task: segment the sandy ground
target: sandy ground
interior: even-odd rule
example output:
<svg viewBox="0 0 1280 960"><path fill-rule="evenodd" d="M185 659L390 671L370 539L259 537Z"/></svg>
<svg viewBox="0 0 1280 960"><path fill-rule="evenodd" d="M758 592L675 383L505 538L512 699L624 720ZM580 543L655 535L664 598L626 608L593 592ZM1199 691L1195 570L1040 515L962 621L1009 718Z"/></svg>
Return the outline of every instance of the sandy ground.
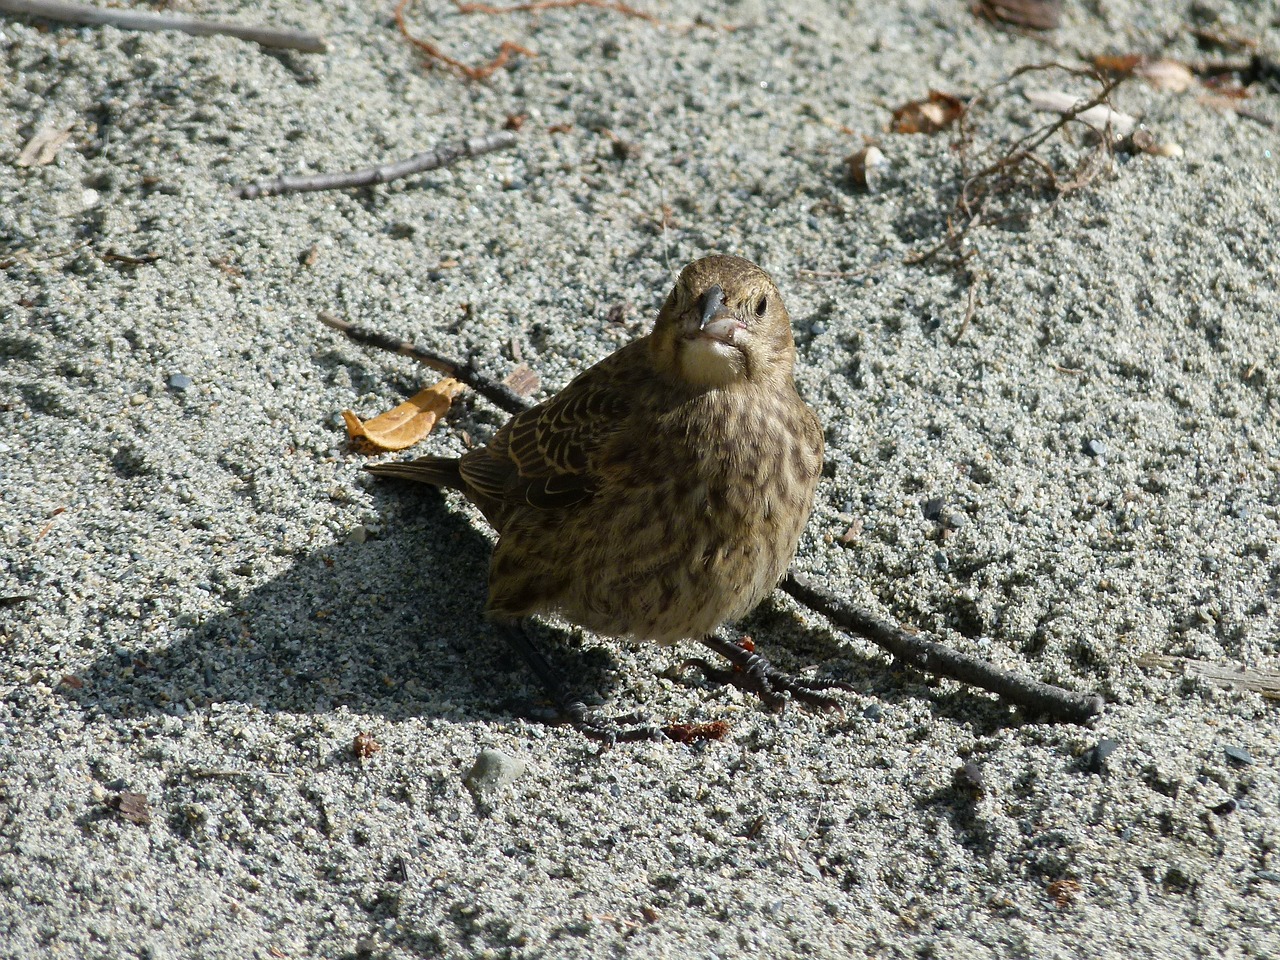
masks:
<svg viewBox="0 0 1280 960"><path fill-rule="evenodd" d="M1058 198L1015 185L969 237L967 271L948 256L903 264L944 235L961 157L952 137L886 133L892 108L935 89L971 96L1027 64L1138 51L1203 61L1240 55L1198 48L1190 27L1237 32L1280 50L1277 3L1067 2L1062 28L1044 37L994 29L958 2L641 4L660 24L587 8L493 18L422 2L410 21L466 61L481 61L506 37L537 51L477 84L433 68L397 34L388 4L182 4L191 13L320 29L333 44L327 56L269 52L251 43L0 19L0 596L0 650L0 955L30 957L657 957L816 956L1259 957L1280 955L1280 726L1276 702L1143 659L1159 655L1254 672L1280 668L1280 252L1280 98L1276 76L1253 85L1249 118L1202 97L1127 81L1113 98L1181 158L1119 152L1091 184ZM420 341L502 378L522 359L551 391L646 328L680 264L713 250L754 257L776 276L796 320L799 389L825 422L829 459L798 566L864 606L1013 669L1109 699L1093 728L1045 725L960 686L894 670L874 647L777 596L741 626L779 665L853 683L843 713L768 712L747 695L668 670L694 650L627 646L549 623L543 635L554 658L617 712L732 723L722 743L625 745L602 753L571 730L537 720L542 694L481 618L489 533L462 500L372 481L346 443L338 412L386 410L430 377L409 360L354 346L315 321L321 308ZM379 188L244 201L231 186L266 175L363 167L500 127L510 114L526 116L517 148ZM1022 96L1035 86L1090 94L1096 83L1057 73L1014 78L973 119L972 163L1047 122ZM501 411L469 399L425 448L456 452L502 423ZM889 162L872 194L849 185L842 162L874 135ZM489 748L528 768L508 783L473 793L463 779ZM1095 148L1078 123L1040 151L1063 172ZM46 127L70 131L50 164L19 167L23 145ZM953 780L965 761L982 771L980 791ZM363 761L351 749L360 732L382 747ZM1115 748L1100 765L1087 752L1104 739Z"/></svg>

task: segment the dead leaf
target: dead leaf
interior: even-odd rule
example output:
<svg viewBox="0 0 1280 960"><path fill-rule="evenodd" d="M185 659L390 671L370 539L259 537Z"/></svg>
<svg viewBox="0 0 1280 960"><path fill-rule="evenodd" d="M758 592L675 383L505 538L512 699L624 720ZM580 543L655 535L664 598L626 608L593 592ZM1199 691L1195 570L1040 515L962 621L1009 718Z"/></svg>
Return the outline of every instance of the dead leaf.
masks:
<svg viewBox="0 0 1280 960"><path fill-rule="evenodd" d="M1073 904L1083 889L1079 881L1071 879L1062 879L1051 882L1047 888L1047 892L1057 905L1064 908Z"/></svg>
<svg viewBox="0 0 1280 960"><path fill-rule="evenodd" d="M109 803L120 815L124 819L138 825L148 825L151 821L151 816L148 800L145 794L126 791L112 797Z"/></svg>
<svg viewBox="0 0 1280 960"><path fill-rule="evenodd" d="M987 19L1029 29L1046 31L1057 28L1060 24L1061 12L1061 0L976 0L972 7L974 14Z"/></svg>
<svg viewBox="0 0 1280 960"><path fill-rule="evenodd" d="M697 741L716 741L723 740L728 734L730 727L729 722L722 720L697 723L673 723L663 728L663 733L670 739L681 744L691 744Z"/></svg>
<svg viewBox="0 0 1280 960"><path fill-rule="evenodd" d="M1189 31L1201 48L1208 49L1217 48L1232 52L1238 52L1256 49L1258 45L1257 41L1238 30L1231 27L1219 24L1216 29L1191 27Z"/></svg>
<svg viewBox="0 0 1280 960"><path fill-rule="evenodd" d="M890 128L892 132L911 134L917 133L930 134L946 129L960 117L964 110L964 103L955 96L930 89L927 99L912 101L900 107L893 112Z"/></svg>
<svg viewBox="0 0 1280 960"><path fill-rule="evenodd" d="M1127 55L1103 55L1095 56L1092 61L1095 68L1102 71L1121 74L1129 74L1146 59L1140 54L1129 54Z"/></svg>
<svg viewBox="0 0 1280 960"><path fill-rule="evenodd" d="M530 396L540 387L540 377L526 364L520 363L501 382L519 396L524 397Z"/></svg>
<svg viewBox="0 0 1280 960"><path fill-rule="evenodd" d="M466 387L454 378L447 377L423 390L407 401L365 423L350 411L342 411L352 445L358 450L366 453L402 450L420 441L430 433L436 424L449 410L453 401Z"/></svg>
<svg viewBox="0 0 1280 960"><path fill-rule="evenodd" d="M1136 76L1145 80L1154 88L1177 93L1184 92L1194 83L1194 73L1188 65L1172 59L1161 59L1151 60L1139 54L1123 55L1103 55L1094 57L1092 62L1096 69L1110 73Z"/></svg>
<svg viewBox="0 0 1280 960"><path fill-rule="evenodd" d="M1109 128L1117 136L1128 136L1138 124L1136 118L1116 111L1103 104L1076 113L1075 118L1101 132ZM1087 100L1062 91L1026 90L1023 95L1036 109L1066 114L1074 111Z"/></svg>
<svg viewBox="0 0 1280 960"><path fill-rule="evenodd" d="M71 136L71 126L65 127L46 127L41 129L27 142L16 161L18 166L27 167L38 165L47 165L53 162L58 152Z"/></svg>

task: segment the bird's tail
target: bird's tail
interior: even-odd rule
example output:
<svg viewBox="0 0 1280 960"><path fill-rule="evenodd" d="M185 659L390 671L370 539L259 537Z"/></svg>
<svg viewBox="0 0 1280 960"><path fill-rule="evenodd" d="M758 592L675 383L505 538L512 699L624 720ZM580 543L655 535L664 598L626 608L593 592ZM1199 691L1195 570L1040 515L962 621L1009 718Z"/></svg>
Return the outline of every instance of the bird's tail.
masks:
<svg viewBox="0 0 1280 960"><path fill-rule="evenodd" d="M455 458L424 456L411 461L390 462L366 466L367 471L379 476L391 477L430 484L439 487L465 489L459 467L459 460Z"/></svg>

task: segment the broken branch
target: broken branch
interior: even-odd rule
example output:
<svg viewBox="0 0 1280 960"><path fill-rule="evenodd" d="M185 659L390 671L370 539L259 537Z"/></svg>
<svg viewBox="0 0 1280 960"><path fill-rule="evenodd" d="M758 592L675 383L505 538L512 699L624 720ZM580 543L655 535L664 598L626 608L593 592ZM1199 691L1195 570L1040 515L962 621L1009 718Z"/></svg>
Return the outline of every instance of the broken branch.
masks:
<svg viewBox="0 0 1280 960"><path fill-rule="evenodd" d="M0 0L0 12L38 17L63 22L105 25L127 30L154 31L172 30L196 36L225 35L252 42L268 48L289 49L311 53L326 53L329 46L322 36L304 31L239 25L168 14L99 8L58 0Z"/></svg>
<svg viewBox="0 0 1280 960"><path fill-rule="evenodd" d="M780 583L781 589L806 606L821 614L839 627L867 638L905 664L925 672L945 677L990 691L1007 701L1056 721L1082 723L1098 715L1106 703L1098 694L1081 694L1015 674L984 660L968 656L941 644L910 633L893 623L882 620L818 586L792 569Z"/></svg>
<svg viewBox="0 0 1280 960"><path fill-rule="evenodd" d="M311 175L291 175L272 180L261 180L235 188L237 197L247 199L291 193L370 186L445 167L464 159L481 155L514 146L517 138L513 132L504 130L486 134L417 154L403 161L352 171Z"/></svg>

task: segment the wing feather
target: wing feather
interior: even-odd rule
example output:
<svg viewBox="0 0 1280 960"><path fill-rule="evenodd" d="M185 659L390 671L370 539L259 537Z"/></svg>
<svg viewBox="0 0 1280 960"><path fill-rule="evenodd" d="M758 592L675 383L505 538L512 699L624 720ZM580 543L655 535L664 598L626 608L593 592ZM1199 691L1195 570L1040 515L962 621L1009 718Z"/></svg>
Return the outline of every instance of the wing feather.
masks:
<svg viewBox="0 0 1280 960"><path fill-rule="evenodd" d="M584 372L556 396L514 417L482 448L469 452L460 461L461 478L481 496L499 507L518 504L549 510L577 505L590 499L598 491L601 479L595 467L600 450L626 426L628 383L646 373L647 365L624 355L646 348L643 340L637 341Z"/></svg>

